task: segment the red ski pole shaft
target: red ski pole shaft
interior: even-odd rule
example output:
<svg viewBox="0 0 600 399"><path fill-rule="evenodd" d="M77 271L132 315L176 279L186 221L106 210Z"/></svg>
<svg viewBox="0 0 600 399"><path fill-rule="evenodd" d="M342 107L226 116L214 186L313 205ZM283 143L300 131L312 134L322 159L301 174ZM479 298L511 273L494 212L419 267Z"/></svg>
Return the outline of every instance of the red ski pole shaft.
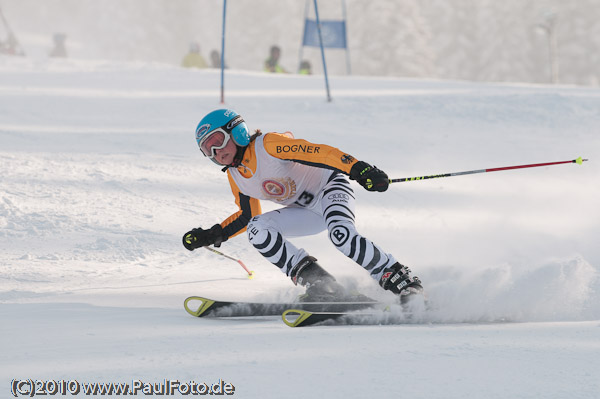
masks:
<svg viewBox="0 0 600 399"><path fill-rule="evenodd" d="M472 174L483 173L507 170L529 168L547 166L571 163L576 163L581 165L584 162L589 160L587 159L583 159L580 157L574 160L553 162L521 165L501 167L466 171L424 176L416 177L402 178L394 179L390 179L390 183L395 183L400 182L422 180L437 178L456 176Z"/></svg>
<svg viewBox="0 0 600 399"><path fill-rule="evenodd" d="M210 251L226 258L237 262L248 274L249 278L251 278L254 276L254 272L249 270L246 266L241 260L234 258L215 249L210 247L203 247Z"/></svg>

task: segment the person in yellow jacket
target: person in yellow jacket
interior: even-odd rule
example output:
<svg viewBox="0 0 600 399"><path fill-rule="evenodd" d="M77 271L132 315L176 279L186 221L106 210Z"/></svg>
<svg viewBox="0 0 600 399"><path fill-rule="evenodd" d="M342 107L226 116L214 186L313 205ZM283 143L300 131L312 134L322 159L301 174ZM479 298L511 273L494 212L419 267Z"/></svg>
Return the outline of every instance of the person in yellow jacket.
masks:
<svg viewBox="0 0 600 399"><path fill-rule="evenodd" d="M288 73L285 69L279 65L279 60L281 53L281 49L277 46L272 46L270 49L270 53L269 58L266 59L264 63L264 72L281 73Z"/></svg>
<svg viewBox="0 0 600 399"><path fill-rule="evenodd" d="M311 69L311 65L309 61L305 60L303 60L300 65L299 72L300 75L311 75L312 73Z"/></svg>
<svg viewBox="0 0 600 399"><path fill-rule="evenodd" d="M409 296L423 291L420 279L410 276L410 270L395 260L393 256L357 232L355 225L355 197L348 176L369 191L386 191L389 184L389 178L383 171L334 147L294 138L292 132L263 134L258 130L251 136L243 118L231 109L221 109L208 113L196 127L196 139L202 153L225 170L239 210L223 221L208 229L196 228L184 234L183 245L189 250L211 245L218 247L224 242L245 231L251 244L267 259L298 284L307 288L303 301L330 301L351 300L346 290L302 248L297 248L287 237L307 236L327 230L330 240L337 249L367 270L380 286L400 296L400 302L404 303ZM269 200L281 205L280 209L261 214L260 200Z"/></svg>
<svg viewBox="0 0 600 399"><path fill-rule="evenodd" d="M190 48L188 54L186 54L182 60L181 66L187 68L207 68L208 65L200 53L200 47L198 43L194 42L190 43Z"/></svg>

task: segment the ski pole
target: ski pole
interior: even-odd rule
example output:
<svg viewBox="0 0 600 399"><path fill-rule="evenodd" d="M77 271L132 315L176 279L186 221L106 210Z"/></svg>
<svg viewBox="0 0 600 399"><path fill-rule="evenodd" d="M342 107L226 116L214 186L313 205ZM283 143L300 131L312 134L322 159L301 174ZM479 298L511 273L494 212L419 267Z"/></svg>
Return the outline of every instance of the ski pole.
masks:
<svg viewBox="0 0 600 399"><path fill-rule="evenodd" d="M210 251L217 254L229 259L235 261L241 265L248 274L248 279L253 279L254 275L254 271L250 271L242 261L238 259L236 259L213 248L209 247L203 247Z"/></svg>
<svg viewBox="0 0 600 399"><path fill-rule="evenodd" d="M589 159L583 159L580 157L573 160L568 161L564 161L543 163L522 165L512 166L493 168L474 170L460 172L448 173L416 177L390 179L389 182L392 183L421 180L447 177L464 175L499 171L515 169L529 168L546 166L570 163L576 163L580 165Z"/></svg>

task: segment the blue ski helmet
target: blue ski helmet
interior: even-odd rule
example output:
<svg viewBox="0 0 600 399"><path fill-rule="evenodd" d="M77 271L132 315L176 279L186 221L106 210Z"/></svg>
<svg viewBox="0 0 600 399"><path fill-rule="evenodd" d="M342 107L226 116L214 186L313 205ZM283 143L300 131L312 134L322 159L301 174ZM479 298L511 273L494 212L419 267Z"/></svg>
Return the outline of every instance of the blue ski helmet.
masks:
<svg viewBox="0 0 600 399"><path fill-rule="evenodd" d="M199 146L203 138L213 131L220 128L224 131L229 134L237 146L244 147L250 143L250 136L248 128L242 117L234 111L229 109L220 109L211 112L202 119L197 126L196 131L196 140Z"/></svg>

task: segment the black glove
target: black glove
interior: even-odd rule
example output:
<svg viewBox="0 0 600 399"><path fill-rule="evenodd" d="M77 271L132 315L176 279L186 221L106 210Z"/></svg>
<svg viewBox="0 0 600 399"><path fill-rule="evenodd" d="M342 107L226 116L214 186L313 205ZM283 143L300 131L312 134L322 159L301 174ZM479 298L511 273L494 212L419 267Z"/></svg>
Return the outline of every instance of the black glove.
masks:
<svg viewBox="0 0 600 399"><path fill-rule="evenodd" d="M353 165L350 172L350 178L356 181L368 191L376 191L381 192L386 191L389 185L389 179L386 173L374 166L372 166L363 161L359 161Z"/></svg>
<svg viewBox="0 0 600 399"><path fill-rule="evenodd" d="M220 247L221 243L225 241L222 236L222 228L220 224L216 224L209 229L205 230L201 228L197 228L193 229L185 234L182 239L184 247L192 252L195 249L206 246L213 245L216 247Z"/></svg>

